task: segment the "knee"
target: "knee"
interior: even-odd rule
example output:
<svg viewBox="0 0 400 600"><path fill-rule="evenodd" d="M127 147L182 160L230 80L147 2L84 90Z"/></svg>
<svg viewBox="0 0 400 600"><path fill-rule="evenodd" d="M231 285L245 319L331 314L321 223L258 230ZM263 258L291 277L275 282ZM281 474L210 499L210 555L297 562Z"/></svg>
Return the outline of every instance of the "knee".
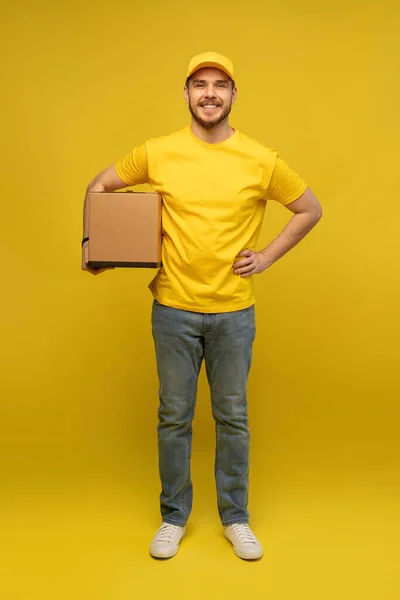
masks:
<svg viewBox="0 0 400 600"><path fill-rule="evenodd" d="M227 429L234 430L245 434L249 431L248 424L248 416L246 407L240 406L242 407L233 407L230 409L225 408L222 410L216 407L213 407L213 416L217 426L221 426Z"/></svg>
<svg viewBox="0 0 400 600"><path fill-rule="evenodd" d="M172 400L168 400L164 399L161 403L158 411L159 423L159 428L178 429L183 431L190 430L193 418L193 410L187 407L187 403L176 402L176 399Z"/></svg>

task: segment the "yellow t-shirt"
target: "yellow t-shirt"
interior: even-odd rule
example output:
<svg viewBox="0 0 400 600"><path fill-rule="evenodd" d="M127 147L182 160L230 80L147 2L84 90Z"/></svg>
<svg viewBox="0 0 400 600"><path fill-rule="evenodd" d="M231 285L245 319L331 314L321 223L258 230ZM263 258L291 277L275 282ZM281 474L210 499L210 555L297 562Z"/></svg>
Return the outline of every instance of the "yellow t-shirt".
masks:
<svg viewBox="0 0 400 600"><path fill-rule="evenodd" d="M233 263L240 252L245 249L255 250L262 224L267 199L273 199L285 205L299 198L308 185L279 158L276 150L266 147L237 130L225 141L213 144L202 141L193 134L190 125L170 135L148 140L116 163L115 169L119 177L129 186L148 182L153 189L162 195L162 265L149 287L157 302L176 308L197 312L211 313L230 312L246 308L255 303L252 276L243 279L233 273Z"/></svg>

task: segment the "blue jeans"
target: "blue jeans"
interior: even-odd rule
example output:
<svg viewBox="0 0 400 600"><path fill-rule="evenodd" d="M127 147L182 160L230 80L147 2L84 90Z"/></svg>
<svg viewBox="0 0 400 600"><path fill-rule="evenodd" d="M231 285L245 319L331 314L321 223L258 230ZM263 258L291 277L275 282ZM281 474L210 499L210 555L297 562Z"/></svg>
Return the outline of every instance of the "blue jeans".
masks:
<svg viewBox="0 0 400 600"><path fill-rule="evenodd" d="M252 356L252 347L255 336L255 306L229 313L203 314L167 307L154 300L152 314L152 329L155 346L159 384L158 438L159 468L162 490L160 496L160 507L163 522L184 526L191 512L193 492L190 470L192 439L192 421L194 416L199 372L204 357L211 395L212 411L216 426L215 475L219 516L224 526L239 522L246 523L250 520L247 508L248 498L249 449L250 436L247 411L247 384Z"/></svg>

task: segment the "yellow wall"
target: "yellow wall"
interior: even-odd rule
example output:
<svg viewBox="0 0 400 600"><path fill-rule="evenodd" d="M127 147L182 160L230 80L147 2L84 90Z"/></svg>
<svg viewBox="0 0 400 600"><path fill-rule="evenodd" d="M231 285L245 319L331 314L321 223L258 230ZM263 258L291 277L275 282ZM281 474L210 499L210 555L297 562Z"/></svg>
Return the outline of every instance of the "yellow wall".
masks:
<svg viewBox="0 0 400 600"><path fill-rule="evenodd" d="M189 118L182 91L185 70L192 55L212 48L232 58L237 72L238 97L230 124L278 151L309 184L324 206L324 217L309 237L256 281L258 329L249 392L252 445L250 506L254 527L263 534L268 559L243 572L228 596L233 597L262 579L265 593L275 600L349 597L385 599L399 597L398 561L399 455L399 219L399 6L393 1L283 2L220 0L210 3L119 0L89 4L38 2L16 2L8 9L1 27L2 83L1 282L1 424L5 513L16 558L28 531L44 531L39 511L54 515L46 534L62 526L65 540L71 523L90 523L89 507L107 506L109 520L123 508L126 521L114 523L107 535L119 529L130 532L124 543L140 562L159 520L156 439L157 380L150 327L151 294L146 288L154 273L150 270L118 270L94 277L80 271L81 214L85 187L93 176L150 137L166 134L184 126ZM213 477L214 432L205 378L202 372L196 417L193 462L195 492L193 550L198 528L218 526ZM104 565L85 593L85 568L79 586L85 598L128 598L147 579L136 571L107 579L109 560ZM291 214L283 207L269 204L259 248L275 237ZM208 588L206 574L193 592L204 598L225 597L218 587ZM224 569L247 569L220 545ZM29 521L13 518L13 506L24 508ZM99 539L106 519L103 515L92 529ZM191 561L185 571L189 583L198 575ZM63 578L62 562L52 568L56 582ZM203 562L204 575L220 564L214 556L213 565ZM137 545L138 521L144 538ZM309 568L316 564L321 580ZM62 598L62 589L48 596ZM71 568L79 580L79 567Z"/></svg>

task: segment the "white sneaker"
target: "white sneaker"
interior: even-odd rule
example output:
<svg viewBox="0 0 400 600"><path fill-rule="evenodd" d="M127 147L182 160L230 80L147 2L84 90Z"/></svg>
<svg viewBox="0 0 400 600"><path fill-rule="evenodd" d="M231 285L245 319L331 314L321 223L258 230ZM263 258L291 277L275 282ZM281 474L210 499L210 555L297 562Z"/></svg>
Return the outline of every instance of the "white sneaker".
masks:
<svg viewBox="0 0 400 600"><path fill-rule="evenodd" d="M150 553L153 557L160 558L170 558L177 554L179 547L179 543L187 528L166 523L163 523L155 534L150 547Z"/></svg>
<svg viewBox="0 0 400 600"><path fill-rule="evenodd" d="M238 557L245 559L257 559L262 557L263 553L262 547L260 543L252 532L248 524L244 523L238 523L231 525L224 528L224 535L233 545L233 550Z"/></svg>

